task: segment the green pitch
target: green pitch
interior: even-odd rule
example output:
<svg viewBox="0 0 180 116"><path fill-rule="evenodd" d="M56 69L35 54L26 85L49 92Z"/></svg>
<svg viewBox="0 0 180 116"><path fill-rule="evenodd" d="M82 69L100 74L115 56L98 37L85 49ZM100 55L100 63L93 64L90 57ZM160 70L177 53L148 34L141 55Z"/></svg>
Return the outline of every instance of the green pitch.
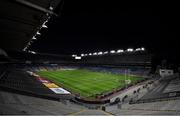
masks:
<svg viewBox="0 0 180 116"><path fill-rule="evenodd" d="M125 82L125 78L127 81L127 79L131 80L131 83L134 83L144 78L140 77L132 76L126 76L122 74L115 74L99 72L95 72L87 70L78 69L76 70L68 70L50 71L41 71L37 72L37 74L48 79L52 81L58 85L61 86L74 93L78 93L82 96L87 97L94 97L97 95L95 94L100 94L112 91L114 89L121 88L126 86Z"/></svg>

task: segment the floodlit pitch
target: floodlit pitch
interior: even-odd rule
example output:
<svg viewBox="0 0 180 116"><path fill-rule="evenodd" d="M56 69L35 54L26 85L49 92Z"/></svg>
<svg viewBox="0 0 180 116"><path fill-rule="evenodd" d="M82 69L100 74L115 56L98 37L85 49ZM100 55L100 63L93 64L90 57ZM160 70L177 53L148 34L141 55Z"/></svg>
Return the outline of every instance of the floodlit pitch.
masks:
<svg viewBox="0 0 180 116"><path fill-rule="evenodd" d="M134 83L143 79L142 77L133 76L121 74L116 74L101 72L95 72L88 70L77 69L75 70L67 70L49 71L38 71L37 74L54 82L60 86L65 88L73 93L77 93L84 97L94 97L101 94L112 91L112 90L124 87L128 84ZM128 79L128 83L126 83L127 81Z"/></svg>

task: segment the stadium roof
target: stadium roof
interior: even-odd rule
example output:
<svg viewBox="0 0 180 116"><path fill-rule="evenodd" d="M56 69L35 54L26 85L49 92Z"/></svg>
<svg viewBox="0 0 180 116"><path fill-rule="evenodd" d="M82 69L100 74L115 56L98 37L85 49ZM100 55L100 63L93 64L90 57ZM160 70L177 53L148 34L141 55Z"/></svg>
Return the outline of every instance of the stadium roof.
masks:
<svg viewBox="0 0 180 116"><path fill-rule="evenodd" d="M1 34L0 41L0 48L10 50L20 50L24 49L31 40L34 39L33 37L37 32L41 27L41 26L45 20L46 21L49 16L58 14L54 13L53 9L57 8L60 4L62 0L0 0L0 36Z"/></svg>

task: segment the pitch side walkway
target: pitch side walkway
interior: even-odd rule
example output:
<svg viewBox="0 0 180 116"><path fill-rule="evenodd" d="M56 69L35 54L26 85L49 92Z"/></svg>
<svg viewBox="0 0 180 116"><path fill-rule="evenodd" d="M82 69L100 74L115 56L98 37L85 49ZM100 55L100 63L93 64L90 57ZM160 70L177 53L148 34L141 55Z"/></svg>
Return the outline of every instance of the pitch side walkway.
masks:
<svg viewBox="0 0 180 116"><path fill-rule="evenodd" d="M97 115L95 116L99 115L103 115L114 116L112 114L101 110L95 110L83 109L83 110L73 113L69 114L69 116L82 115Z"/></svg>
<svg viewBox="0 0 180 116"><path fill-rule="evenodd" d="M143 90L142 89L144 85L151 81L154 81L154 79L150 79L152 80L148 80L144 82L138 84L128 88L124 90L123 90L111 95L112 96L108 96L104 98L103 99L103 100L107 99L111 99L109 100L113 101L118 97L122 98L123 97L126 95L127 95L130 96L128 95L132 96L134 91L140 88L141 88L141 92L139 92L143 95L139 95L139 97L144 95L146 92L144 92L146 91L142 92ZM149 86L152 87L152 85Z"/></svg>

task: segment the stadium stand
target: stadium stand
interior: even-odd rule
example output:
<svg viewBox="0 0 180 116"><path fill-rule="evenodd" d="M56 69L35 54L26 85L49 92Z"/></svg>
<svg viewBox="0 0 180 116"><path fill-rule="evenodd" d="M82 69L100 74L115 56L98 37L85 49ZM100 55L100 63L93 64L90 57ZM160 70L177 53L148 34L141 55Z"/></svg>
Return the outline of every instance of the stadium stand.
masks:
<svg viewBox="0 0 180 116"><path fill-rule="evenodd" d="M172 76L167 77L163 78L160 78L156 84L155 85L154 84L155 88L151 89L148 90L148 93L143 96L141 96L143 97L136 102L136 103L140 103L153 102L167 100L169 100L177 98L180 96L179 85L179 77L178 75L174 75Z"/></svg>
<svg viewBox="0 0 180 116"><path fill-rule="evenodd" d="M85 67L89 70L103 72L107 72L117 74L124 74L135 75L142 76L146 77L147 76L150 74L150 69L146 68L148 69L144 68L130 68L132 67L126 68L115 68L101 67L87 67L89 68Z"/></svg>
<svg viewBox="0 0 180 116"><path fill-rule="evenodd" d="M60 64L64 65L63 64L67 65L72 63L73 62L73 58L67 55L63 55L47 54L41 53L33 54L28 52L16 51L8 51L9 58L10 56L12 60L13 59L14 62L24 64L22 63L31 64L54 64L58 63L56 64Z"/></svg>
<svg viewBox="0 0 180 116"><path fill-rule="evenodd" d="M121 102L115 107L111 108L107 107L106 110L111 113L117 115L156 115L164 115L164 114L168 115L176 114L174 115L180 114L180 106L179 108L180 103L178 91L176 91L176 94L172 94L175 96L168 96L173 93L174 93L174 91L170 92L169 90L168 93L163 95L163 91L167 89L165 88L170 88L167 86L171 86L173 83L178 82L179 78L179 77L167 77L165 78L161 78L157 79L153 85L152 89L148 89L149 86L145 87L146 88L142 89L146 91L145 94L140 97L140 101L136 102L135 101L132 105L131 101L130 101L126 103L125 104ZM168 82L170 78L172 78L172 80L168 83ZM177 85L174 89L176 90L178 86ZM142 93L142 90L140 90L140 93ZM167 83L165 83L166 81ZM171 90L173 90L172 88Z"/></svg>
<svg viewBox="0 0 180 116"><path fill-rule="evenodd" d="M168 101L165 101L149 103L133 104L129 104L123 105L122 104L121 109L115 110L110 111L110 113L117 115L135 115L133 114L138 115L162 115L166 114L166 115L170 114L168 115L177 114L175 115L180 114L180 109L179 104L180 106L180 100L172 100Z"/></svg>
<svg viewBox="0 0 180 116"><path fill-rule="evenodd" d="M151 63L152 55L146 52L136 52L134 53L135 52L131 53L115 54L102 55L96 56L91 56L83 57L81 61L77 62L84 65L86 64L87 65L94 65L99 66L97 65L106 66L112 66L116 67L114 66L121 67L151 67Z"/></svg>
<svg viewBox="0 0 180 116"><path fill-rule="evenodd" d="M28 96L26 96L18 94L6 92L0 91L0 112L1 116L3 114L5 115L9 114L23 115L27 114L36 115L45 115L43 114L50 115L67 115L73 113L78 112L86 108L80 107L78 107L74 105L69 104L69 105L63 102L54 101L50 100L44 99Z"/></svg>
<svg viewBox="0 0 180 116"><path fill-rule="evenodd" d="M63 99L70 99L73 97L70 95L64 95L56 94L49 89L40 82L35 78L31 76L27 73L22 70L14 69L12 70L11 71L9 67L6 74L7 75L3 75L0 80L0 85L1 89L6 90L13 92L18 92L18 93L27 95L39 97L44 98L56 100Z"/></svg>
<svg viewBox="0 0 180 116"><path fill-rule="evenodd" d="M11 60L8 55L4 50L0 48L0 64L8 62Z"/></svg>
<svg viewBox="0 0 180 116"><path fill-rule="evenodd" d="M1 77L0 82L1 91L0 98L2 100L0 103L4 107L0 109L0 114L67 114L71 115L92 114L96 115L115 114L117 115L122 114L179 114L180 110L178 108L179 100L175 99L168 99L171 92L176 92L176 96L171 96L171 98L178 97L179 95L178 90L178 86L179 78L175 77L168 77L164 78L156 77L153 81L159 80L157 84L148 84L151 78L148 78L146 85L141 84L141 89L139 93L138 90L139 86L134 87L130 88L125 88L128 90L132 89L130 94L126 93L119 95L115 96L111 102L105 105L104 110L101 105L96 105L84 103L80 103L69 101L73 96L67 96L59 95L55 94L46 87L44 86L33 77L29 75L26 71L52 70L58 70L80 68L87 69L93 71L121 74L140 75L138 76L148 77L150 72L150 68L146 68L147 65L140 66L136 64L137 65L130 66L125 63L126 67L122 66L118 66L112 67L113 62L110 66L103 66L103 64L89 65L82 65L77 62L71 63L72 60L70 60L70 64L68 66L63 60L60 64L54 60L55 62L52 63L48 61L48 57L52 57L48 55L46 60L44 57L41 57L38 62L30 62L37 58L29 57L28 61L31 61L26 63L26 59L22 62L13 62L18 60L14 60L9 64L1 64L0 73ZM170 108L171 104L175 104L174 106ZM103 110L110 112L108 113L101 110ZM48 107L47 104L52 104ZM7 90L9 92L3 92ZM8 108L11 111L7 111ZM119 101L117 101L118 99L119 96ZM23 58L23 54L21 57ZM151 86L155 86L151 88ZM6 95L8 96L6 99ZM32 101L30 105L30 101ZM93 62L99 62L98 61ZM43 63L48 62L49 63Z"/></svg>
<svg viewBox="0 0 180 116"><path fill-rule="evenodd" d="M177 92L179 92L180 90L180 78L176 78L172 80L171 80L167 86L164 90L163 93Z"/></svg>
<svg viewBox="0 0 180 116"><path fill-rule="evenodd" d="M17 54L14 52L8 52L9 56L13 59L11 63L9 64L8 65L8 70L5 71L9 73L1 77L0 83L1 89L4 91L13 92L8 94L19 94L19 96L27 95L26 96L26 97L30 97L34 99L51 100L56 100L53 102L59 101L64 102L67 108L69 103L73 108L78 108L78 110L66 111L67 109L61 109L65 111L58 110L59 111L53 111L53 113L62 114L97 114L101 115L108 114L105 112L98 109L102 109L101 105L87 103L80 101L79 104L76 100L75 102L71 100L69 101L66 100L73 99L74 96L70 95L61 95L55 94L46 87L39 82L33 77L29 75L26 71L33 71L31 72L42 70L64 70L80 68L87 69L93 71L110 73L119 74L124 74L126 73L132 75L144 76L145 77L149 76L150 70L149 65L141 63L141 65L137 64L136 64L132 66L128 65L130 61L137 62L136 60L139 56L137 57L133 55L132 54L133 58L129 58L129 61L125 62L127 61L122 57L124 56L118 56L117 59L121 57L123 63L119 61L115 62L108 62L111 63L107 65L108 60L111 60L111 57L113 57L115 61L116 57L117 56L108 56L109 58L105 60L106 62L99 63L99 60L104 60L103 58L99 59L100 58L94 58L94 63L90 64L86 62L82 65L79 61L75 61L69 56L56 56L48 54L49 55L41 54L36 54L36 55L28 53L24 53L18 52ZM129 96L123 100L119 99L120 101L116 101L117 97L113 97L114 100L110 103L109 107L113 107L117 106L119 102L122 100L124 104L129 102L132 96L127 95ZM29 113L29 110L26 109L20 113ZM31 109L39 112L39 105L38 108ZM44 112L44 114L51 114L51 112ZM81 112L82 108L87 108L92 110L83 109ZM9 112L4 111L3 113L8 114ZM36 102L40 104L41 104L42 101ZM126 89L130 87L128 85ZM43 106L43 110L46 109ZM42 112L39 114L43 114ZM81 61L84 62L84 60ZM14 111L13 108L12 111ZM58 108L53 108L56 109Z"/></svg>

